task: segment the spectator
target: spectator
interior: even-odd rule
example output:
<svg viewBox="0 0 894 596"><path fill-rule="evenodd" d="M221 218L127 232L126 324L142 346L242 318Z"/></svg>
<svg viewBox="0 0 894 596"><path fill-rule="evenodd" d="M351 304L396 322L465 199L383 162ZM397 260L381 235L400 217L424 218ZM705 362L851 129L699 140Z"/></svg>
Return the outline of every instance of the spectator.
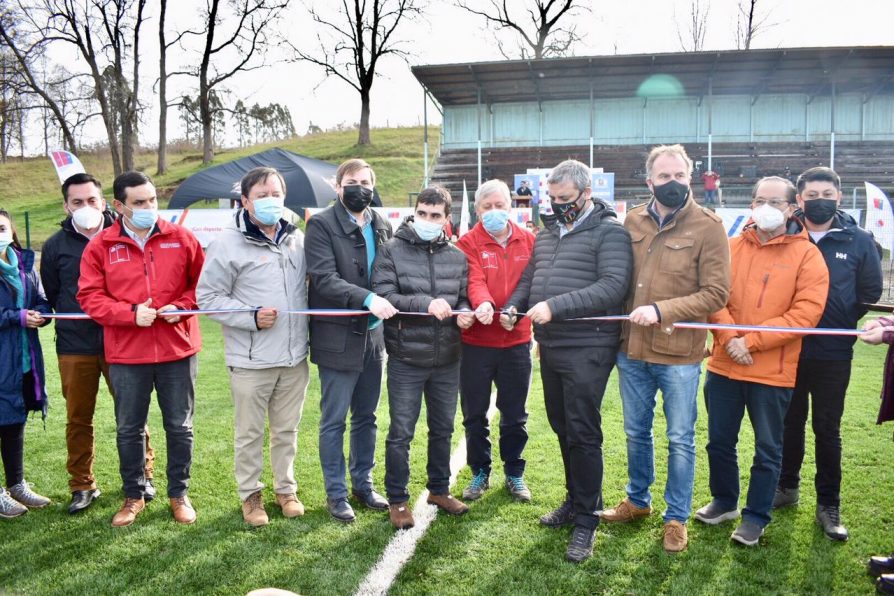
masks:
<svg viewBox="0 0 894 596"><path fill-rule="evenodd" d="M522 207L530 207L533 197L533 192L530 186L530 181L524 178L516 191L516 195L515 206Z"/></svg>
<svg viewBox="0 0 894 596"><path fill-rule="evenodd" d="M704 187L704 193L705 205L715 205L717 202L718 189L720 185L720 176L713 170L709 169L702 174L702 179Z"/></svg>

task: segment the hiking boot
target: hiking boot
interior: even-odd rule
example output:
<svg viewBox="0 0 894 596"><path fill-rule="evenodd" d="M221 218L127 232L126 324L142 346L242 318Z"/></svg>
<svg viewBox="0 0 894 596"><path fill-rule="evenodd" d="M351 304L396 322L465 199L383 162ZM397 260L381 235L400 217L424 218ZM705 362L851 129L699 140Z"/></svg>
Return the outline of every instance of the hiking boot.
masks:
<svg viewBox="0 0 894 596"><path fill-rule="evenodd" d="M732 534L731 539L741 544L748 546L754 546L758 544L760 538L764 532L765 529L750 521L744 519Z"/></svg>
<svg viewBox="0 0 894 596"><path fill-rule="evenodd" d="M775 491L772 507L774 509L796 505L799 503L799 488L789 488L777 487Z"/></svg>
<svg viewBox="0 0 894 596"><path fill-rule="evenodd" d="M430 493L427 499L427 503L435 505L442 510L451 515L462 515L468 512L469 506L456 499L451 494L447 493L438 495Z"/></svg>
<svg viewBox="0 0 894 596"><path fill-rule="evenodd" d="M348 502L347 498L342 498L338 499L327 499L327 508L331 516L338 521L345 523L349 523L354 521L356 517L352 508Z"/></svg>
<svg viewBox="0 0 894 596"><path fill-rule="evenodd" d="M522 502L530 502L531 498L531 493L521 476L506 476L506 487L512 497L516 500Z"/></svg>
<svg viewBox="0 0 894 596"><path fill-rule="evenodd" d="M411 511L409 510L407 502L403 502L389 505L389 518L392 524L396 529L401 530L412 528L414 525L414 519Z"/></svg>
<svg viewBox="0 0 894 596"><path fill-rule="evenodd" d="M28 512L28 508L23 505L11 497L9 493L4 488L0 487L0 518L11 519L22 515Z"/></svg>
<svg viewBox="0 0 894 596"><path fill-rule="evenodd" d="M30 509L42 508L48 505L52 501L48 498L37 494L32 491L28 483L24 479L17 484L7 488L9 495L18 502Z"/></svg>
<svg viewBox="0 0 894 596"><path fill-rule="evenodd" d="M652 508L649 506L642 508L638 507L631 502L626 496L615 508L604 510L599 514L601 520L607 522L629 522L637 519L646 517L652 513Z"/></svg>
<svg viewBox="0 0 894 596"><path fill-rule="evenodd" d="M285 518L293 518L304 515L305 509L303 504L293 492L288 494L276 494L276 500L282 511Z"/></svg>
<svg viewBox="0 0 894 596"><path fill-rule="evenodd" d="M567 497L559 507L554 510L547 513L540 517L539 524L549 527L556 528L572 524L574 519L573 504L571 498Z"/></svg>
<svg viewBox="0 0 894 596"><path fill-rule="evenodd" d="M184 495L179 497L174 497L169 499L170 504L175 521L182 524L191 524L195 522L197 517L196 512L187 496Z"/></svg>
<svg viewBox="0 0 894 596"><path fill-rule="evenodd" d="M847 528L841 523L840 518L839 508L835 506L826 506L817 504L815 519L817 523L821 526L825 535L832 540L841 541L847 541L849 536Z"/></svg>
<svg viewBox="0 0 894 596"><path fill-rule="evenodd" d="M596 529L583 526L575 525L573 529L571 538L566 551L566 560L575 563L580 563L587 559L592 555Z"/></svg>
<svg viewBox="0 0 894 596"><path fill-rule="evenodd" d="M487 472L481 469L477 474L475 474L467 487L463 490L462 497L465 500L473 501L479 499L485 491L489 489L489 476Z"/></svg>
<svg viewBox="0 0 894 596"><path fill-rule="evenodd" d="M874 577L878 577L881 575L894 573L894 555L879 555L877 556L872 556L868 562L868 572Z"/></svg>
<svg viewBox="0 0 894 596"><path fill-rule="evenodd" d="M721 506L716 500L712 500L709 504L697 510L694 516L697 520L710 525L716 525L726 521L736 520L739 516L739 509L728 510Z"/></svg>
<svg viewBox="0 0 894 596"><path fill-rule="evenodd" d="M131 525L135 520L136 516L145 508L145 502L143 498L134 498L126 497L122 506L112 519L112 527L122 527Z"/></svg>
<svg viewBox="0 0 894 596"><path fill-rule="evenodd" d="M242 513L244 521L251 526L256 527L267 525L269 523L269 519L264 507L262 496L262 492L258 490L247 498L242 504Z"/></svg>
<svg viewBox="0 0 894 596"><path fill-rule="evenodd" d="M686 525L676 520L670 520L664 524L663 533L663 546L665 551L671 553L681 552L687 548L688 542L688 533Z"/></svg>

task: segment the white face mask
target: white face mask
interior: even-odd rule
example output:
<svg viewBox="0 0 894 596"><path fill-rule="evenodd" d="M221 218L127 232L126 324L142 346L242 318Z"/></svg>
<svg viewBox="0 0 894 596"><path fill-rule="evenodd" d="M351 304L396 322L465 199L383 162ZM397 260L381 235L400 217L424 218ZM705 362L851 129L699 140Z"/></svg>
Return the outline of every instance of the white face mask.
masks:
<svg viewBox="0 0 894 596"><path fill-rule="evenodd" d="M752 210L752 219L760 230L767 232L775 230L785 223L785 216L783 212L768 204L764 204Z"/></svg>
<svg viewBox="0 0 894 596"><path fill-rule="evenodd" d="M0 252L5 252L8 246L12 244L13 238L11 230L9 231L4 231L0 232Z"/></svg>
<svg viewBox="0 0 894 596"><path fill-rule="evenodd" d="M91 230L100 226L102 222L103 218L102 212L92 206L86 205L72 212L72 220L78 227L84 230Z"/></svg>

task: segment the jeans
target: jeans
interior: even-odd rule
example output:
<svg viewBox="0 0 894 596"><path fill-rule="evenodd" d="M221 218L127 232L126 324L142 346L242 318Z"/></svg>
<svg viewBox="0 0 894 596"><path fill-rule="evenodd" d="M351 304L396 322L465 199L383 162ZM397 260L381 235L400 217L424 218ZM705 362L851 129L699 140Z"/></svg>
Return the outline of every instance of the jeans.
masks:
<svg viewBox="0 0 894 596"><path fill-rule="evenodd" d="M457 404L460 361L436 367L418 367L390 358L388 362L388 377L387 381L390 415L390 427L386 442L386 456L385 487L390 504L407 502L409 498L408 486L410 475L410 447L420 413L423 395L426 403L428 435L427 487L431 494L447 494L449 487L451 441Z"/></svg>
<svg viewBox="0 0 894 596"><path fill-rule="evenodd" d="M846 394L851 373L851 360L833 361L801 359L791 403L785 419L782 468L778 486L785 488L798 488L800 483L800 472L805 452L805 429L808 412L808 396L813 396L810 402L812 425L814 435L816 468L815 485L818 504L838 507L840 503L841 467L842 447L840 428Z"/></svg>
<svg viewBox="0 0 894 596"><path fill-rule="evenodd" d="M745 507L741 517L763 528L771 521L770 513L781 466L783 423L792 395L792 389L730 379L708 371L706 378L704 393L708 416L708 428L709 484L713 499L727 511L737 509L740 490L737 445L739 432L746 407L754 431L755 449Z"/></svg>
<svg viewBox="0 0 894 596"><path fill-rule="evenodd" d="M116 397L114 401L117 430L117 443L124 494L129 498L143 498L145 491L145 429L152 392L154 387L161 412L167 445L167 495L172 498L183 496L188 492L193 448L193 420L195 397L195 381L197 373L197 356L193 356L176 361L154 364L110 364L110 380Z"/></svg>
<svg viewBox="0 0 894 596"><path fill-rule="evenodd" d="M614 363L616 350L604 348L551 348L541 345L541 376L547 416L551 427L557 436L563 461L567 491L573 503L574 524L592 529L598 526L599 520L596 512L602 509L603 456L602 449L603 438L600 409L607 381Z"/></svg>
<svg viewBox="0 0 894 596"><path fill-rule="evenodd" d="M474 474L483 471L490 475L492 462L487 413L490 403L491 384L495 383L497 390L496 405L500 413L500 429L499 448L506 476L523 476L526 462L521 456L528 439L526 402L531 380L532 363L529 343L506 348L483 347L463 344L463 356L460 369L461 401L467 448L467 462Z"/></svg>
<svg viewBox="0 0 894 596"><path fill-rule="evenodd" d="M705 205L712 205L716 203L717 193L717 189L705 189L704 192Z"/></svg>
<svg viewBox="0 0 894 596"><path fill-rule="evenodd" d="M359 493L372 491L372 472L374 464L377 428L375 413L379 403L383 365L383 352L380 348L382 342L372 343L370 338L375 332L382 333L380 328L367 333L367 343L364 353L364 367L362 371L343 371L322 366L318 367L322 393L319 435L319 453L327 497L331 499L347 498L348 493L345 477L344 440L347 413L351 411L351 424L349 454L349 468L353 490Z"/></svg>
<svg viewBox="0 0 894 596"><path fill-rule="evenodd" d="M624 420L624 428L627 439L628 481L626 489L629 500L641 509L651 505L650 485L655 481L653 431L654 410L656 406L657 390L661 390L666 421L666 434L668 441L668 470L664 496L667 507L663 517L665 522L674 520L685 523L690 516L695 472L695 426L697 418L697 393L701 368L700 363L673 365L655 364L631 358L619 351L617 359Z"/></svg>

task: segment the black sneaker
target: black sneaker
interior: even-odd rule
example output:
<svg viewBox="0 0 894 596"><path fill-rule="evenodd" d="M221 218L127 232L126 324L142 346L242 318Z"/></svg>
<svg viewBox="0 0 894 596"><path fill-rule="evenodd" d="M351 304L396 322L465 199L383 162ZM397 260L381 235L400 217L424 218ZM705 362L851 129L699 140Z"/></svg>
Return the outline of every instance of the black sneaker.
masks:
<svg viewBox="0 0 894 596"><path fill-rule="evenodd" d="M330 514L333 518L341 522L347 523L355 521L355 514L351 506L348 502L347 498L341 498L339 499L327 499L327 507Z"/></svg>
<svg viewBox="0 0 894 596"><path fill-rule="evenodd" d="M822 528L825 535L832 540L841 541L847 541L849 536L847 528L841 523L840 518L839 508L834 506L826 506L817 504L815 520Z"/></svg>
<svg viewBox="0 0 894 596"><path fill-rule="evenodd" d="M556 528L572 524L574 516L572 499L569 496L558 508L542 516L539 521L544 526Z"/></svg>
<svg viewBox="0 0 894 596"><path fill-rule="evenodd" d="M584 526L575 525L573 529L571 539L566 551L566 560L576 563L583 562L592 555L595 537L596 528L588 528Z"/></svg>
<svg viewBox="0 0 894 596"><path fill-rule="evenodd" d="M760 537L764 534L764 529L751 521L743 520L733 533L730 539L746 546L754 546L758 544Z"/></svg>
<svg viewBox="0 0 894 596"><path fill-rule="evenodd" d="M894 555L880 555L876 556L872 556L868 563L868 572L874 577L878 577L884 574L889 574L894 573Z"/></svg>

